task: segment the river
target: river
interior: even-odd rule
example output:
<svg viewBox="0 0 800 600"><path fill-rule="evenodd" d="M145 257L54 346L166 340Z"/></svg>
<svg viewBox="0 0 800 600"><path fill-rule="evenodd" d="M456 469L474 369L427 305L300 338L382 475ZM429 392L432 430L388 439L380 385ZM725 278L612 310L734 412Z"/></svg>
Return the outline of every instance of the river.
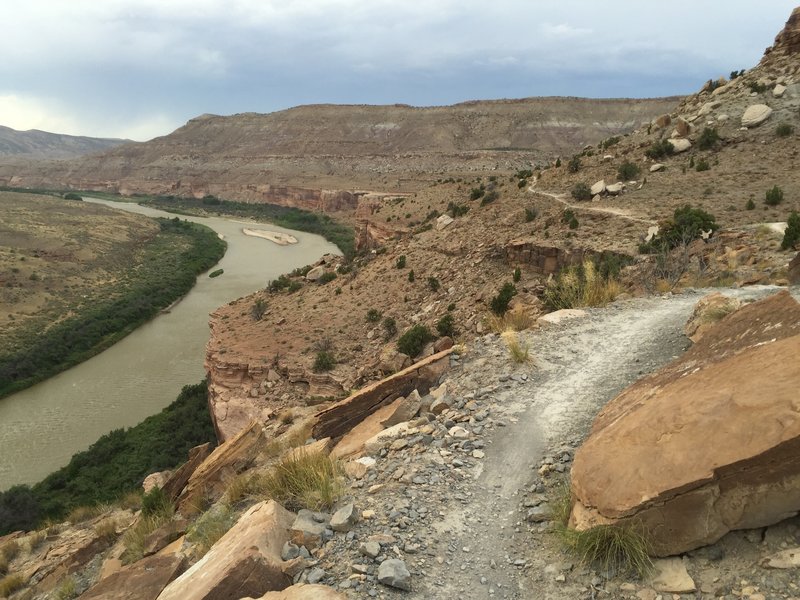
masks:
<svg viewBox="0 0 800 600"><path fill-rule="evenodd" d="M242 228L253 223L220 218L179 217L205 225L222 235L228 244L226 254L214 269L223 268L224 274L213 279L204 274L200 275L194 288L167 313L158 316L100 354L37 385L0 400L0 491L21 483L34 483L66 464L74 453L84 450L101 436L114 429L132 426L160 411L175 399L183 385L198 383L205 375L203 365L205 346L209 338L208 315L219 306L264 287L267 281L293 269L314 262L325 253L340 253L337 247L316 235L284 229L271 224L262 224L263 229L291 234L299 240L297 245L280 246L263 238L244 236ZM174 218L172 214L135 204L85 198L90 201L149 216Z"/></svg>

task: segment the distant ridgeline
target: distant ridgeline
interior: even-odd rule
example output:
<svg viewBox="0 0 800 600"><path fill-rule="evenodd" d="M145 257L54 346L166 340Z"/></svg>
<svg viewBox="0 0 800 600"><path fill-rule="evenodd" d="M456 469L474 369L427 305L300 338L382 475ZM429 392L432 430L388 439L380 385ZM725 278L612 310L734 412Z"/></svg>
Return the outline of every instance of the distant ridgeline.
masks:
<svg viewBox="0 0 800 600"><path fill-rule="evenodd" d="M159 219L161 231L154 241L149 243L141 269L137 269L132 284L122 289L120 294L53 325L43 332L37 331L32 334L30 342L10 353L0 352L0 398L30 386L91 357L112 345L190 291L195 283L197 275L209 269L221 259L225 252L226 244L210 228L176 219ZM184 244L188 237L189 245L183 251L175 252L176 243Z"/></svg>
<svg viewBox="0 0 800 600"><path fill-rule="evenodd" d="M208 408L206 382L194 385L185 386L176 400L161 412L126 430L118 429L102 437L87 450L74 455L68 465L33 486L17 485L0 494L0 536L13 531L36 529L44 519L62 519L75 507L115 502L127 493L141 489L142 480L150 473L174 468L186 460L188 451L194 446L208 442L217 443Z"/></svg>

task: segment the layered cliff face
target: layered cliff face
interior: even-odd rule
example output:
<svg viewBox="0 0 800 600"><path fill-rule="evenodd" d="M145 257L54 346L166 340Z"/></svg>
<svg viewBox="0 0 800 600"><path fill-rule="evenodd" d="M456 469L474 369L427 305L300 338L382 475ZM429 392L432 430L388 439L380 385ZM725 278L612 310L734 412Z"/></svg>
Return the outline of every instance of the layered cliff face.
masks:
<svg viewBox="0 0 800 600"><path fill-rule="evenodd" d="M360 189L382 191L414 191L445 174L463 174L499 169L512 172L609 136L624 133L674 107L678 98L634 100L630 99L595 100L572 98L535 98L521 100L481 101L443 107L313 105L267 114L205 115L192 120L171 134L143 143L130 143L89 159L35 165L0 163L0 184L31 187L64 187L125 193L172 194L199 198L207 194L244 201L267 202L324 211L354 208L351 192Z"/></svg>

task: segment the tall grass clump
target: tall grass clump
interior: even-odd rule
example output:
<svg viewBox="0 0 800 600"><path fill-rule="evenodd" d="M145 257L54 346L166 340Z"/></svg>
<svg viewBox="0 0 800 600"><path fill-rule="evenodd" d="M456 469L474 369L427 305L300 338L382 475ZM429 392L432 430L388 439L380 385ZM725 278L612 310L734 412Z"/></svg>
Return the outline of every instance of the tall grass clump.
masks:
<svg viewBox="0 0 800 600"><path fill-rule="evenodd" d="M649 556L650 544L642 528L634 525L602 525L580 531L564 527L558 530L566 547L584 564L599 567L602 571L633 572L641 576L648 574L653 566Z"/></svg>
<svg viewBox="0 0 800 600"><path fill-rule="evenodd" d="M290 453L265 474L260 476L255 484L262 490L264 495L278 502L290 510L295 511L302 509L319 510L330 509L344 492L343 471L338 462L323 452L302 451L301 450Z"/></svg>
<svg viewBox="0 0 800 600"><path fill-rule="evenodd" d="M155 488L150 492L144 495L143 499L141 515L134 525L127 530L123 536L124 551L121 558L124 564L129 564L143 558L145 539L153 532L173 518L175 508L160 488Z"/></svg>
<svg viewBox="0 0 800 600"><path fill-rule="evenodd" d="M580 307L603 306L614 300L619 294L621 290L620 285L616 279L611 276L605 278L599 274L593 261L587 259L580 265L566 268L548 282L544 294L544 303L550 310L556 310Z"/></svg>

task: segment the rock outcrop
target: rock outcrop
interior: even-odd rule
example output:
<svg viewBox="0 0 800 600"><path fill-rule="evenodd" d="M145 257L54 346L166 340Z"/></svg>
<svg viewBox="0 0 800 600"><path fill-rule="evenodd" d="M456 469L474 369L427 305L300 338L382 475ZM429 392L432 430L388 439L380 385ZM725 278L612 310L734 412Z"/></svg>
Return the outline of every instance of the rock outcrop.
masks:
<svg viewBox="0 0 800 600"><path fill-rule="evenodd" d="M776 37L773 46L767 49L765 55L776 54L783 54L788 55L800 53L800 6L793 10L784 28Z"/></svg>
<svg viewBox="0 0 800 600"><path fill-rule="evenodd" d="M570 522L573 527L583 530L599 524L640 522L652 537L654 553L663 556L684 552L718 540L729 530L767 526L800 512L800 360L800 305L785 291L740 309L709 331L684 356L626 389L600 412L585 443L576 454L572 472L572 487L575 500Z"/></svg>
<svg viewBox="0 0 800 600"><path fill-rule="evenodd" d="M684 328L684 333L692 342L697 343L701 338L705 332L714 327L716 323L727 315L739 309L742 303L738 299L726 296L718 292L714 292L705 296L698 301L693 312Z"/></svg>
<svg viewBox="0 0 800 600"><path fill-rule="evenodd" d="M167 586L157 600L225 600L247 596L258 597L266 592L284 590L292 582L282 571L281 549L289 538L287 531L294 518L293 514L287 511L273 500L254 505L239 520L209 551L204 557L177 579Z"/></svg>
<svg viewBox="0 0 800 600"><path fill-rule="evenodd" d="M297 584L283 590L276 592L269 592L259 598L242 598L242 600L345 600L347 597L327 586L321 585L301 584Z"/></svg>
<svg viewBox="0 0 800 600"><path fill-rule="evenodd" d="M186 559L179 555L156 555L151 556L125 567L102 580L80 596L80 600L155 600L169 583L182 573L186 565Z"/></svg>

